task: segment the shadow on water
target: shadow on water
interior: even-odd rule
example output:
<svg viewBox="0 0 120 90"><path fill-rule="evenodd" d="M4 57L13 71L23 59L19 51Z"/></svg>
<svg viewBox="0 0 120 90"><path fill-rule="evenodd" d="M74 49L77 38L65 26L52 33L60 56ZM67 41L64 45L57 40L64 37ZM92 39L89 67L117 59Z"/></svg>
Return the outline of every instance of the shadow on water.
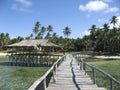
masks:
<svg viewBox="0 0 120 90"><path fill-rule="evenodd" d="M40 64L42 65L38 64L30 63L31 64L25 63L21 63L9 62L0 62L0 66L11 66L24 67L51 67L52 65L53 64L49 65L45 64Z"/></svg>
<svg viewBox="0 0 120 90"><path fill-rule="evenodd" d="M0 62L0 65L3 66L8 66L9 62Z"/></svg>
<svg viewBox="0 0 120 90"><path fill-rule="evenodd" d="M81 90L79 86L76 81L75 76L76 78L72 65L73 59L72 59L70 64L71 68L71 73L72 71L73 77L72 78L75 85L77 89L77 90Z"/></svg>

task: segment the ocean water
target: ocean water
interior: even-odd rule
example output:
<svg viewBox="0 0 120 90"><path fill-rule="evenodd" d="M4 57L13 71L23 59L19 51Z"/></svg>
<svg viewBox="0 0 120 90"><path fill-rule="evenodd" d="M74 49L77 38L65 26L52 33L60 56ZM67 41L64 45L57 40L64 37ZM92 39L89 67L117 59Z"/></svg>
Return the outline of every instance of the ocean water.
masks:
<svg viewBox="0 0 120 90"><path fill-rule="evenodd" d="M0 57L0 90L27 90L34 82L36 80L42 76L49 68L50 67L33 67L17 66L12 66L8 65L8 58L6 57Z"/></svg>

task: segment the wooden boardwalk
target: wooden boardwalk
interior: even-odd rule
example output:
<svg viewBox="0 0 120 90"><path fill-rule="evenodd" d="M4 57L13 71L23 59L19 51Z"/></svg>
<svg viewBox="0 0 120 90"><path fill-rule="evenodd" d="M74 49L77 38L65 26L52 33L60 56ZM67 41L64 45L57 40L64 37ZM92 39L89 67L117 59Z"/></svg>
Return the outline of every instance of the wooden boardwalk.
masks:
<svg viewBox="0 0 120 90"><path fill-rule="evenodd" d="M57 69L56 73L54 77L55 77L55 81L54 82L52 78L47 89L48 90L106 90L105 88L99 87L95 84L93 84L93 83L89 76L84 74L86 73L82 70L80 70L80 66L78 64L77 60L71 55L66 55L66 58Z"/></svg>

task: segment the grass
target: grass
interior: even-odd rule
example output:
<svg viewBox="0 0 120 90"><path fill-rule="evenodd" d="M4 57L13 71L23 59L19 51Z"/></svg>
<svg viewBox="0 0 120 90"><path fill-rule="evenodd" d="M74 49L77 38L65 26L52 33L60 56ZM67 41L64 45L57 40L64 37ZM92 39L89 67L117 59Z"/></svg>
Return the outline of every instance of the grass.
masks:
<svg viewBox="0 0 120 90"><path fill-rule="evenodd" d="M89 62L89 64L91 64L101 69L109 74L115 78L119 81L120 81L120 60L113 60L107 61L109 60L106 61L101 59L99 60L95 60L95 62ZM109 82L110 84L110 80L100 73L98 72L96 72L96 82L98 85L99 86L104 86L109 90L110 86ZM118 84L113 83L113 90L120 90L120 86L116 85Z"/></svg>
<svg viewBox="0 0 120 90"><path fill-rule="evenodd" d="M36 80L42 76L49 68L47 67L25 67L13 66L9 66L0 64L0 90L27 90L34 82ZM6 57L0 57L0 63L6 62L8 61Z"/></svg>

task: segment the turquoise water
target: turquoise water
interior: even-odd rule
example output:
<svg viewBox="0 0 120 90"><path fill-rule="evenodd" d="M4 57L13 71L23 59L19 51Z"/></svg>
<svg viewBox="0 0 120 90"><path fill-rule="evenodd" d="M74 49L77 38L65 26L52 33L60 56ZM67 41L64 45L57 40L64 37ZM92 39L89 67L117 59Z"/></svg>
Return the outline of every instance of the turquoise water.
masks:
<svg viewBox="0 0 120 90"><path fill-rule="evenodd" d="M48 67L30 67L14 66L9 66L7 65L8 59L7 57L0 57L0 90L26 90L32 85L34 81L41 77L48 69Z"/></svg>

